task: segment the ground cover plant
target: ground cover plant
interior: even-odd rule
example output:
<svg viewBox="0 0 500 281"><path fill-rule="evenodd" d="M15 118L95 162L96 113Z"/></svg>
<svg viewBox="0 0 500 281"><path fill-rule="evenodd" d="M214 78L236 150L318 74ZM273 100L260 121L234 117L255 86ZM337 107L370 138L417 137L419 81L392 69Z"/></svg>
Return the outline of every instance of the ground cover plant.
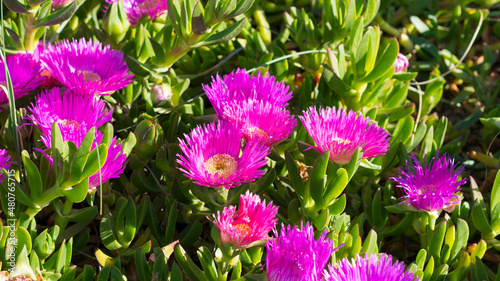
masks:
<svg viewBox="0 0 500 281"><path fill-rule="evenodd" d="M0 98L0 280L270 280L344 281L351 280L500 280L500 140L499 74L498 53L500 49L500 3L486 0L273 0L53 0L4 0L1 7Z"/></svg>

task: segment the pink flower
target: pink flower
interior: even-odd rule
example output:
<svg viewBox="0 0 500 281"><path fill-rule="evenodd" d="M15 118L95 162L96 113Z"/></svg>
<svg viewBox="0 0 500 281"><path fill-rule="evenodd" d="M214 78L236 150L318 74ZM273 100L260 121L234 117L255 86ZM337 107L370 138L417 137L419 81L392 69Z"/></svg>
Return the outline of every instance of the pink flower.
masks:
<svg viewBox="0 0 500 281"><path fill-rule="evenodd" d="M267 251L266 264L267 276L269 281L320 281L322 277L325 267L332 254L337 248L333 248L333 242L326 237L327 232L326 228L317 241L314 237L314 230L312 225L308 222L306 226L301 226L300 230L297 226L282 226L280 233L275 232L276 238L269 240L266 244Z"/></svg>
<svg viewBox="0 0 500 281"><path fill-rule="evenodd" d="M288 101L292 98L292 93L286 85L282 82L276 82L274 76L267 75L262 77L259 72L256 76L251 76L243 69L238 69L223 77L218 75L212 78L212 83L209 85L202 85L219 118L222 118L224 110L228 102L238 101L242 101L250 99L254 99L258 101L267 101L272 105L282 108L286 106Z"/></svg>
<svg viewBox="0 0 500 281"><path fill-rule="evenodd" d="M218 188L222 187L231 188L242 183L251 181L264 175L265 171L259 169L267 164L265 157L269 154L267 147L257 142L249 142L241 152L241 133L231 124L220 121L221 122L196 127L189 135L185 134L186 141L179 139L181 149L184 155L176 154L180 158L176 161L183 167L180 170L188 177L194 179L196 184L203 186Z"/></svg>
<svg viewBox="0 0 500 281"><path fill-rule="evenodd" d="M388 151L390 138L388 132L375 124L370 122L369 118L365 118L361 115L357 116L355 112L343 110L341 108L329 107L322 109L316 109L314 106L305 111L303 116L299 116L304 126L316 144L314 147L318 152L323 153L330 150L330 160L339 164L348 164L357 148L362 148L364 159L377 157L384 154Z"/></svg>
<svg viewBox="0 0 500 281"><path fill-rule="evenodd" d="M409 61L407 57L400 53L399 53L393 65L395 68L395 73L400 72L408 68L409 66Z"/></svg>
<svg viewBox="0 0 500 281"><path fill-rule="evenodd" d="M123 0L123 6L129 22L132 26L136 26L142 17L148 16L151 21L161 16L167 12L167 0ZM109 4L118 3L120 0L105 0Z"/></svg>
<svg viewBox="0 0 500 281"><path fill-rule="evenodd" d="M0 183L3 182L3 178L4 178L2 171L1 171L2 169L9 170L11 164L10 160L9 162L10 157L7 153L7 150L3 149L0 149Z"/></svg>
<svg viewBox="0 0 500 281"><path fill-rule="evenodd" d="M266 201L261 199L258 195L253 194L247 191L245 195L241 195L238 212L235 206L225 207L222 212L218 211L216 216L211 220L221 233L221 239L222 243L229 243L234 245L240 249L244 249L252 247L267 240L268 234L275 226L277 222L276 215L278 211L278 207L273 205L270 201L266 206Z"/></svg>
<svg viewBox="0 0 500 281"><path fill-rule="evenodd" d="M243 101L228 103L228 106L224 109L222 119L231 123L240 129L246 141L255 140L269 147L275 146L290 135L297 124L295 118L291 116L289 111L283 108L273 105L267 101L250 99Z"/></svg>
<svg viewBox="0 0 500 281"><path fill-rule="evenodd" d="M409 163L407 167L401 169L399 175L391 178L398 183L396 186L403 189L405 193L405 202L422 211L437 211L448 208L453 207L459 202L459 197L456 193L460 191L460 185L466 184L466 179L459 180L460 173L464 170L464 166L456 170L458 163L454 163L453 159L449 158L445 155L439 156L439 152L438 151L429 164L426 160L423 167L413 154L411 156L413 164Z"/></svg>
<svg viewBox="0 0 500 281"><path fill-rule="evenodd" d="M107 110L105 103L101 100L90 95L78 95L68 91L62 96L58 88L53 89L46 91L41 94L36 98L36 102L29 108L32 113L28 118L41 130L41 137L44 144L49 148L51 147L51 135L52 125L54 122L58 124L64 141L73 141L79 147L81 142L87 133L92 127L96 128L97 135L97 128L111 120L112 110Z"/></svg>
<svg viewBox="0 0 500 281"><path fill-rule="evenodd" d="M81 94L96 95L109 95L115 91L128 86L132 81L133 75L129 74L129 70L124 60L124 55L121 51L110 49L110 46L104 46L99 42L87 41L83 38L70 42L65 40L55 45L49 45L41 58L46 70L63 85L72 90Z"/></svg>
<svg viewBox="0 0 500 281"><path fill-rule="evenodd" d="M114 137L108 147L108 150L106 160L104 164L101 168L101 171L89 177L89 188L96 187L112 178L118 178L123 172L125 168L125 163L128 157L122 151L122 143L116 143L117 139ZM96 142L100 143L102 139L102 135L99 131ZM95 149L95 145L94 143L93 149Z"/></svg>
<svg viewBox="0 0 500 281"><path fill-rule="evenodd" d="M29 92L34 90L43 84L43 78L39 76L42 71L41 64L31 54L26 52L8 56L6 58L7 65L12 82L14 95L15 99L27 95ZM0 85L7 88L7 78L4 66L4 62L0 59ZM6 93L2 87L0 87L0 104L8 102L8 98Z"/></svg>
<svg viewBox="0 0 500 281"><path fill-rule="evenodd" d="M356 262L354 259L350 260L346 258L338 262L336 266L329 266L329 271L325 271L325 281L350 281L354 280L361 281L376 281L380 280L389 281L419 281L418 276L415 280L414 274L408 271L405 272L405 268L403 262L396 261L393 263L392 255L381 254L380 259L376 254L366 255L364 257L357 255Z"/></svg>

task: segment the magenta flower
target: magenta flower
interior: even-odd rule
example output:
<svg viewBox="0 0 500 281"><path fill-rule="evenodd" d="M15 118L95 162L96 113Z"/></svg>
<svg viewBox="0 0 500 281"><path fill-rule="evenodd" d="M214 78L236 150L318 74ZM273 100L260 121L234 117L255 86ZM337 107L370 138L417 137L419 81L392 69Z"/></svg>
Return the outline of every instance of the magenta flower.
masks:
<svg viewBox="0 0 500 281"><path fill-rule="evenodd" d="M317 241L314 238L314 233L313 226L308 224L304 227L303 225L300 230L295 226L292 228L289 224L286 228L283 224L279 236L275 233L276 238L270 240L266 243L267 255L266 262L267 276L269 281L317 281L321 280L322 274L327 263L332 254L337 248L334 249L332 241L326 238L326 229Z"/></svg>
<svg viewBox="0 0 500 281"><path fill-rule="evenodd" d="M149 16L150 20L154 20L164 14L167 10L167 5L166 0L123 0L123 6L126 14L128 18L130 24L134 26L138 23L141 18L145 16ZM118 0L105 0L110 4L114 2L118 2Z"/></svg>
<svg viewBox="0 0 500 281"><path fill-rule="evenodd" d="M266 201L261 199L258 195L253 194L247 191L245 195L241 195L238 212L235 206L225 207L222 212L218 211L216 216L211 220L220 231L222 243L230 243L240 249L244 249L252 247L268 239L268 233L276 226L277 220L276 215L278 211L278 207L273 205L271 200L266 206Z"/></svg>
<svg viewBox="0 0 500 281"><path fill-rule="evenodd" d="M365 118L361 115L357 116L355 112L351 111L348 113L340 108L330 107L317 110L314 106L305 111L303 116L299 116L304 126L316 144L313 148L322 153L330 150L330 160L339 164L346 164L350 162L353 154L357 148L363 148L363 159L373 158L384 154L388 151L390 138L388 132L375 124L370 122L369 118Z"/></svg>
<svg viewBox="0 0 500 281"><path fill-rule="evenodd" d="M265 158L269 153L266 147L257 142L251 142L247 143L241 154L241 133L230 124L223 122L214 123L196 127L189 135L185 134L186 141L179 139L180 143L180 147L184 155L177 154L179 158L177 161L182 167L180 170L188 177L194 179L195 183L199 185L217 188L223 187L227 188L231 188L242 183L251 181L262 176L266 172L259 169L267 164Z"/></svg>
<svg viewBox="0 0 500 281"><path fill-rule="evenodd" d="M400 72L408 68L409 66L409 61L407 57L400 53L399 53L393 65L395 68L395 73Z"/></svg>
<svg viewBox="0 0 500 281"><path fill-rule="evenodd" d="M46 48L46 46L40 41L33 53L33 59L40 63L40 64L42 68L40 75L42 77L43 81L41 88L46 89L50 89L54 87L62 85L44 68L44 66L41 61L41 59L45 52ZM54 3L53 1L52 6Z"/></svg>
<svg viewBox="0 0 500 281"><path fill-rule="evenodd" d="M104 47L100 42L87 41L83 38L78 41L74 41L70 42L66 40L56 45L49 45L43 55L42 60L49 73L65 86L77 93L92 95L109 95L115 91L123 88L129 85L134 75L128 73L129 69L124 61L124 56L122 52L117 50L111 50L109 45Z"/></svg>
<svg viewBox="0 0 500 281"><path fill-rule="evenodd" d="M224 109L228 102L237 101L241 101L249 99L253 99L261 101L267 101L272 105L282 108L286 106L288 101L292 98L292 93L286 85L282 82L276 82L274 76L261 76L260 72L255 76L251 76L243 69L238 69L223 77L220 76L212 77L212 82L209 86L205 84L202 86L220 119L223 115Z"/></svg>
<svg viewBox="0 0 500 281"><path fill-rule="evenodd" d="M397 187L403 188L405 193L405 202L422 211L437 211L443 209L447 209L458 203L459 197L456 193L460 191L460 185L464 185L467 179L458 180L461 172L464 170L464 167L454 171L458 164L454 164L454 159L448 159L445 154L440 158L439 153L438 151L428 166L427 161L425 161L424 168L412 153L413 164L405 168L402 168L398 177L390 177L398 183Z"/></svg>
<svg viewBox="0 0 500 281"><path fill-rule="evenodd" d="M267 101L251 99L242 101L230 103L224 110L222 119L231 123L241 130L242 134L246 141L256 140L269 147L275 146L290 135L297 124L296 120L290 114L288 110L273 105Z"/></svg>
<svg viewBox="0 0 500 281"><path fill-rule="evenodd" d="M98 127L110 121L111 120L112 110L107 110L105 103L101 100L90 95L78 95L68 91L61 97L60 91L57 87L42 93L38 96L35 103L29 108L32 114L28 117L41 131L41 138L43 142L47 147L51 148L51 133L52 125L55 121L59 126L64 141L72 141L79 147L83 139L89 130L93 127Z"/></svg>
<svg viewBox="0 0 500 281"><path fill-rule="evenodd" d="M93 188L96 187L112 178L118 178L123 172L125 168L125 163L127 159L126 154L122 152L122 143L116 143L116 137L114 137L109 145L106 160L100 172L98 172L90 177L89 178L89 188ZM102 136L99 131L96 142L100 143L102 139ZM94 143L93 149L95 149L95 145Z"/></svg>
<svg viewBox="0 0 500 281"><path fill-rule="evenodd" d="M355 262L353 258L350 262L348 258L340 260L335 267L331 265L329 267L329 271L325 271L325 281L350 281L354 280L359 281L376 281L380 280L389 281L412 281L415 277L413 273L403 271L405 268L403 262L396 262L393 264L392 256L386 254L382 254L379 259L376 254L371 254L369 257L367 254L364 258L358 255ZM415 281L419 280L418 276Z"/></svg>
<svg viewBox="0 0 500 281"><path fill-rule="evenodd" d="M32 55L28 53L18 53L20 54L11 55L6 57L7 65L12 82L14 95L16 99L25 95L42 85L43 79L40 75L42 71L41 65L37 60L33 59ZM7 81L4 63L0 58L0 87L0 98L0 104L8 102L8 97L3 87L7 88Z"/></svg>
<svg viewBox="0 0 500 281"><path fill-rule="evenodd" d="M10 157L7 153L7 150L3 149L0 149L0 183L3 182L3 178L4 178L3 174L1 171L2 169L9 170L11 162L9 162Z"/></svg>

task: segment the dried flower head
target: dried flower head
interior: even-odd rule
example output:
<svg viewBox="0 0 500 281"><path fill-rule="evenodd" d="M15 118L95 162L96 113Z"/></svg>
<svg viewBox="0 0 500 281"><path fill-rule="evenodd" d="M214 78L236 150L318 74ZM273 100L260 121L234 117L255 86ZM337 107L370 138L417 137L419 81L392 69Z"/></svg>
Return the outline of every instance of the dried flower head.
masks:
<svg viewBox="0 0 500 281"><path fill-rule="evenodd" d="M7 65L12 82L14 95L16 99L25 95L34 90L43 84L43 79L40 75L42 71L41 64L30 54L26 52L8 56L6 58ZM7 94L3 88L7 89L7 78L4 66L4 63L0 57L0 87L0 104L8 102Z"/></svg>
<svg viewBox="0 0 500 281"><path fill-rule="evenodd" d="M180 170L188 177L194 179L196 184L203 186L218 188L222 187L231 188L244 182L249 182L262 176L266 171L258 169L267 164L265 157L270 153L266 147L257 142L248 142L240 155L241 147L241 133L231 124L224 122L213 123L196 127L189 135L185 134L186 141L179 139L181 148L183 155L177 154L179 158L177 161L182 167Z"/></svg>
<svg viewBox="0 0 500 281"><path fill-rule="evenodd" d="M289 111L283 108L273 105L267 101L248 99L250 100L238 101L229 103L223 112L222 120L228 121L240 129L246 141L255 140L269 147L275 146L290 135L297 124L295 118L291 116Z"/></svg>
<svg viewBox="0 0 500 281"><path fill-rule="evenodd" d="M388 132L375 124L370 122L369 118L365 118L361 115L357 116L355 112L351 111L347 112L341 108L329 107L319 110L314 107L310 107L305 111L303 116L299 116L303 124L315 143L314 147L318 152L323 153L330 150L330 160L339 164L348 164L357 148L363 148L363 159L373 158L384 154L388 151L390 138Z"/></svg>
<svg viewBox="0 0 500 281"><path fill-rule="evenodd" d="M28 117L41 131L41 138L43 142L47 147L51 147L51 135L52 125L55 121L59 126L64 141L73 141L79 147L83 139L89 130L93 127L98 127L110 121L111 120L112 110L107 110L104 101L89 95L78 95L68 91L62 96L58 87L44 92L37 97L35 103L29 108L32 114Z"/></svg>
<svg viewBox="0 0 500 281"><path fill-rule="evenodd" d="M134 75L128 73L129 69L124 61L124 56L122 52L117 50L111 50L109 45L104 47L100 42L86 41L83 37L81 40L69 42L65 40L55 45L49 45L43 55L41 59L49 73L65 86L78 93L92 95L108 95L115 91L127 87Z"/></svg>
<svg viewBox="0 0 500 281"><path fill-rule="evenodd" d="M380 280L389 281L412 281L415 277L413 273L403 271L405 270L403 262L393 262L392 256L385 254L381 254L380 258L375 254L371 254L370 256L366 255L365 257L357 256L356 260L352 259L351 261L347 258L338 262L336 266L329 265L329 270L325 272L325 281L350 281L354 280L359 281L376 281ZM419 280L418 276L415 281Z"/></svg>
<svg viewBox="0 0 500 281"><path fill-rule="evenodd" d="M212 221L216 227L220 230L222 243L229 243L240 249L244 249L252 247L268 239L268 234L275 226L277 222L276 215L278 211L278 207L273 205L271 200L266 206L266 201L261 199L258 195L253 194L247 191L245 195L241 195L240 200L239 207L237 211L235 206L225 207L222 211L218 211L214 216Z"/></svg>
<svg viewBox="0 0 500 281"><path fill-rule="evenodd" d="M308 224L304 227L303 225L301 228L282 225L279 237L275 231L276 238L270 240L266 243L267 255L266 262L267 276L270 281L317 281L321 280L324 269L331 255L334 250L332 241L326 238L326 229L317 241L314 238L314 233L313 226Z"/></svg>
<svg viewBox="0 0 500 281"><path fill-rule="evenodd" d="M397 187L404 189L405 194L404 198L407 199L403 202L410 204L418 210L427 211L438 211L454 205L459 202L459 198L457 194L460 190L460 185L464 185L467 179L458 180L461 172L464 170L464 166L455 171L458 163L455 164L453 159L448 159L445 153L440 157L438 151L429 164L426 161L423 167L415 156L412 154L413 163L401 169L399 175L391 178L398 183Z"/></svg>
<svg viewBox="0 0 500 281"><path fill-rule="evenodd" d="M282 108L286 106L288 101L292 98L292 93L286 85L282 82L276 82L274 76L269 76L269 73L262 77L259 72L256 76L252 76L243 69L238 69L223 77L218 75L212 78L212 83L209 85L204 84L203 87L219 118L222 118L224 109L228 102L239 101L254 99L260 101L267 101L272 105Z"/></svg>

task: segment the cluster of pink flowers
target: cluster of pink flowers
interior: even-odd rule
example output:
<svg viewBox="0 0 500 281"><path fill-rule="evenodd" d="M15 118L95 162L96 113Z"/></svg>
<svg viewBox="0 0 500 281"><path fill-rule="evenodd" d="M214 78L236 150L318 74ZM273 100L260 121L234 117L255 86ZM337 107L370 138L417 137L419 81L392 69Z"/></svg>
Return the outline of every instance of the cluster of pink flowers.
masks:
<svg viewBox="0 0 500 281"><path fill-rule="evenodd" d="M356 260L342 259L334 266L330 264L327 271L325 268L333 252L342 246L333 249L333 243L327 236L326 229L317 240L314 237L314 227L308 223L300 228L283 225L279 234L275 231L276 237L268 241L266 245L267 251L266 263L267 277L269 281L348 281L356 280L363 281L378 280L399 281L409 281L413 280L418 281L418 277L414 280L414 274L404 270L404 265L401 261L393 263L392 256L385 254L381 254L380 258L374 254L363 257L358 255Z"/></svg>
<svg viewBox="0 0 500 281"><path fill-rule="evenodd" d="M180 146L185 156L179 155L178 163L182 166L181 171L198 184L204 186L229 188L262 176L264 172L258 169L266 164L262 160L266 155L267 148L278 144L292 133L297 124L295 119L286 108L292 95L283 82L276 82L273 76L251 76L245 70L239 69L227 75L214 77L211 84L203 87L220 121L209 126L200 126L184 137L186 141L180 139ZM349 163L356 149L361 148L365 159L383 155L388 151L390 138L388 132L366 118L353 112L334 108L318 109L311 107L299 117L316 144L313 148L322 153L330 151L330 160L342 165ZM239 138L244 138L246 145L240 157Z"/></svg>
<svg viewBox="0 0 500 281"><path fill-rule="evenodd" d="M133 77L125 63L123 53L91 40L80 39L71 41L64 41L46 47L41 45L31 54L27 52L6 57L6 62L12 82L14 95L16 99L41 88L47 88L36 97L29 110L31 114L27 117L40 131L41 140L46 147L50 148L52 144L52 127L54 123L58 125L62 135L63 141L72 141L78 148L86 134L95 127L95 142L93 148L101 141L102 135L98 128L112 120L112 110L107 108L105 103L99 96L108 95L129 85ZM99 174L89 177L89 186L94 187L111 178L116 178L123 172L126 156L122 151L122 146L115 137L108 145L108 152L106 161ZM2 66L0 72L0 85L7 86L7 76ZM0 89L0 103L6 103L8 99L5 91Z"/></svg>
<svg viewBox="0 0 500 281"><path fill-rule="evenodd" d="M292 133L297 124L296 120L285 107L288 105L288 101L292 98L292 94L288 87L282 82L277 82L274 77L268 74L261 76L259 72L256 76L251 76L244 69L239 69L223 77L217 75L210 85L202 85L208 98L212 104L219 119L230 123L238 128L247 142L254 140L259 142L269 147L275 146Z"/></svg>
<svg viewBox="0 0 500 281"><path fill-rule="evenodd" d="M275 231L275 238L268 241L266 245L267 253L266 262L267 276L270 281L297 281L301 280L306 281L316 281L321 280L324 269L332 254L337 248L333 249L333 243L330 239L326 237L327 233L326 229L317 240L314 237L314 227L307 222L306 226L302 225L300 229L295 226L289 226L282 225L280 232Z"/></svg>
<svg viewBox="0 0 500 281"><path fill-rule="evenodd" d="M338 262L336 266L329 265L329 270L324 272L325 281L349 281L353 280L362 281L373 281L377 280L392 281L418 281L419 277L415 278L414 274L408 271L405 272L404 264L395 260L394 264L392 256L385 254L380 254L380 257L375 254L367 255L363 256L365 257L357 255L356 260L344 259Z"/></svg>
<svg viewBox="0 0 500 281"><path fill-rule="evenodd" d="M244 70L239 69L223 77L217 75L210 84L203 87L220 121L195 128L189 135L185 135L185 141L180 139L180 146L184 155L179 155L180 170L197 184L217 188L230 188L260 177L265 173L261 168L267 164L265 158L269 153L269 148L278 144L292 133L296 125L296 121L285 107L293 95L283 82L276 82L273 76L250 75ZM242 148L242 139L246 140ZM270 123L271 119L278 123Z"/></svg>

